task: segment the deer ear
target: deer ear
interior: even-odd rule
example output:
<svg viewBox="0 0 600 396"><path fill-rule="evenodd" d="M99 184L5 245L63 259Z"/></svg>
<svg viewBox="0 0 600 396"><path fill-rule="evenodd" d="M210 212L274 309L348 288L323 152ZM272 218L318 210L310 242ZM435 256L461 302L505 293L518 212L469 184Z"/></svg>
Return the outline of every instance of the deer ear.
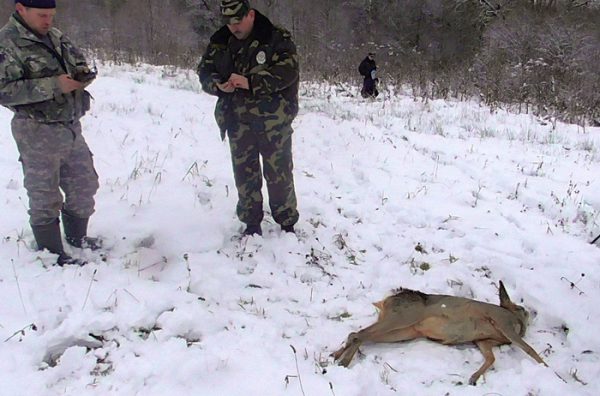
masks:
<svg viewBox="0 0 600 396"><path fill-rule="evenodd" d="M373 304L378 310L378 321L381 320L383 320L385 314L384 307L384 300L377 302L373 303Z"/></svg>
<svg viewBox="0 0 600 396"><path fill-rule="evenodd" d="M499 288L500 306L506 308L507 308L514 305L510 299L510 298L506 290L502 281L499 281Z"/></svg>

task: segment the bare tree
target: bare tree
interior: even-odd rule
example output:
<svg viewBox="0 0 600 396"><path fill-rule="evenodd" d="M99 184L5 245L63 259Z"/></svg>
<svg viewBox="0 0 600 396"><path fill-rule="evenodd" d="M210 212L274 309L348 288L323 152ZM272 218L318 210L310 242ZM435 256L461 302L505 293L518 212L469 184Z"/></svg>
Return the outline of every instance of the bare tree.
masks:
<svg viewBox="0 0 600 396"><path fill-rule="evenodd" d="M358 82L357 65L370 50L377 53L379 75L386 83L411 85L414 94L425 99L452 95L462 97L479 95L492 106L508 106L580 122L600 122L600 26L600 0L250 0L253 6L267 15L273 22L290 30L298 48L303 79ZM118 61L195 66L212 33L222 26L218 0L60 0L57 25L79 45L94 51L101 57ZM14 10L14 0L4 0L5 7L0 8L0 17L7 19Z"/></svg>

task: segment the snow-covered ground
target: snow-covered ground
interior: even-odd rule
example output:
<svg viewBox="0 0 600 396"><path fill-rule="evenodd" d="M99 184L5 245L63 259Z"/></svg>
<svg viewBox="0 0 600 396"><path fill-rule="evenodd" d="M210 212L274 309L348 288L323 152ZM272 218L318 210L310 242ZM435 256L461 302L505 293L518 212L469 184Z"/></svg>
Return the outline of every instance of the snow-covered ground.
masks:
<svg viewBox="0 0 600 396"><path fill-rule="evenodd" d="M301 216L297 236L283 233L267 214L262 237L236 238L242 228L235 216L236 197L227 142L222 142L213 118L214 98L200 92L194 72L164 68L103 65L90 90L95 98L92 111L83 120L85 135L93 152L101 183L90 233L103 236L108 249L105 257L87 250L72 253L91 262L82 268L52 266L53 255L34 251L26 210L27 203L18 156L10 131L10 111L0 109L0 213L0 396L79 395L255 395L352 396L375 395L600 395L600 249L588 243L600 232L600 129L545 123L531 116L491 111L477 104L446 101L421 102L389 91L373 102L347 95L357 89L303 84L300 114L295 123L294 148L296 185ZM365 345L348 369L333 365L329 354L340 347L349 333L375 322L377 315L372 304L399 287L460 296L497 303L497 281L503 280L512 299L533 313L525 338L550 366L539 365L514 345L495 348L496 362L474 388L465 383L484 360L476 346L450 347L423 340L394 344Z"/></svg>

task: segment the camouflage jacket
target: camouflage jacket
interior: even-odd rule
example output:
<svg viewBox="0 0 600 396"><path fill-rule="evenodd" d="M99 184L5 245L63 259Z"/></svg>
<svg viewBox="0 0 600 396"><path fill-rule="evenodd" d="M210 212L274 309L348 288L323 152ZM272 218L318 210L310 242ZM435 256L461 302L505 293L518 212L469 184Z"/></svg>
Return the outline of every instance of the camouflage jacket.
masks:
<svg viewBox="0 0 600 396"><path fill-rule="evenodd" d="M298 95L299 73L298 59L295 46L288 31L274 25L264 16L255 10L256 14L253 31L247 40L237 40L225 25L213 35L198 67L198 74L204 91L219 98L215 110L215 117L223 139L227 130L235 127L239 123L267 129L272 129L291 124L298 111ZM232 72L248 77L250 90L237 89L232 93L225 93L219 90L215 83L227 81Z"/></svg>
<svg viewBox="0 0 600 396"><path fill-rule="evenodd" d="M12 110L19 116L31 118L47 123L76 121L90 108L90 96L87 91L79 90L64 94L59 90L57 76L65 73L73 75L78 68L86 67L86 60L80 51L56 28L49 30L48 37L55 48L51 48L25 25L17 14L13 14L6 25L0 31L0 104Z"/></svg>

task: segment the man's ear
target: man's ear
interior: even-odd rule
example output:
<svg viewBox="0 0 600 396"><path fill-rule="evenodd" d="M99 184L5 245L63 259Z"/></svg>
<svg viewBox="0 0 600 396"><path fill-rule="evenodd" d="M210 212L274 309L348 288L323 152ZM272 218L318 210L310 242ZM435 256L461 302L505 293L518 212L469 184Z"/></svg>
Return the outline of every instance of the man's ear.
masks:
<svg viewBox="0 0 600 396"><path fill-rule="evenodd" d="M19 2L20 3L16 3L16 11L20 14L22 14L25 10L25 6Z"/></svg>

